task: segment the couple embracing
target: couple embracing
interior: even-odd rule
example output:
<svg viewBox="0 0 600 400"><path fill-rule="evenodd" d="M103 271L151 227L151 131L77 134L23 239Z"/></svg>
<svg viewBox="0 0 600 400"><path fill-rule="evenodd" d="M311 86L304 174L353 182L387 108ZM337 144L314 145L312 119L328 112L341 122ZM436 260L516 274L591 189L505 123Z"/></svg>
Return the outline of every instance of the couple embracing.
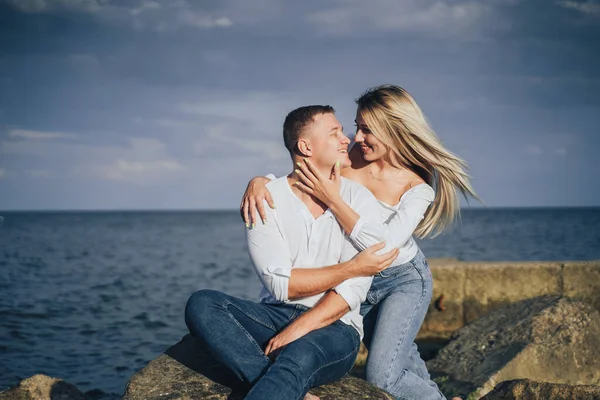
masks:
<svg viewBox="0 0 600 400"><path fill-rule="evenodd" d="M247 228L247 242L252 263L263 286L259 303L240 299L216 291L202 290L194 293L187 303L185 317L188 328L220 367L216 380L245 393L245 399L315 399L308 391L314 387L340 379L352 368L362 339L369 351L366 368L367 380L400 399L446 399L429 375L414 341L425 316L432 294L432 279L425 257L412 237L433 237L449 226L459 212L459 193L477 198L469 182L465 162L446 149L429 126L421 110L409 93L397 86L386 85L370 89L357 100L356 133L352 148L331 106L305 106L290 112L283 123L283 138L293 163L292 173L279 178L255 178L250 182L241 206ZM263 222L256 222L256 207Z"/></svg>

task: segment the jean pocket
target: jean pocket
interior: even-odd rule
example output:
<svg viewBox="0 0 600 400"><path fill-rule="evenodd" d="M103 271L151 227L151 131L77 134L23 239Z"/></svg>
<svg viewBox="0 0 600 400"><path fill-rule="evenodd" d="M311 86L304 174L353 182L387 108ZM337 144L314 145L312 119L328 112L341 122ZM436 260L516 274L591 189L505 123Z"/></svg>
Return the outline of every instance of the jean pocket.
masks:
<svg viewBox="0 0 600 400"><path fill-rule="evenodd" d="M383 278L387 278L400 275L404 273L413 267L414 267L414 265L411 260L409 262L395 266L390 267L387 269L379 273L379 276Z"/></svg>
<svg viewBox="0 0 600 400"><path fill-rule="evenodd" d="M370 290L367 292L366 301L372 305L378 304L377 303L377 295L375 290Z"/></svg>

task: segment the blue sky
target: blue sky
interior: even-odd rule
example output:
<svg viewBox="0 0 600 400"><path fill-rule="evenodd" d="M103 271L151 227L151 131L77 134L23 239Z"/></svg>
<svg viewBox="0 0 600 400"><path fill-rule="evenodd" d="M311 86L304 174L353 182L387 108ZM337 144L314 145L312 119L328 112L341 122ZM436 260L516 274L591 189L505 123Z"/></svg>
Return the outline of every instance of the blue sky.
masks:
<svg viewBox="0 0 600 400"><path fill-rule="evenodd" d="M599 156L600 142L600 1L502 0L479 1L385 0L359 1L193 0L0 0L0 209L236 209L248 178L272 172L281 175L292 168L281 138L281 126L287 111L305 104L332 104L348 134L353 134L354 99L369 87L388 82L403 86L413 94L446 146L467 160L476 190L489 206L600 206Z"/></svg>

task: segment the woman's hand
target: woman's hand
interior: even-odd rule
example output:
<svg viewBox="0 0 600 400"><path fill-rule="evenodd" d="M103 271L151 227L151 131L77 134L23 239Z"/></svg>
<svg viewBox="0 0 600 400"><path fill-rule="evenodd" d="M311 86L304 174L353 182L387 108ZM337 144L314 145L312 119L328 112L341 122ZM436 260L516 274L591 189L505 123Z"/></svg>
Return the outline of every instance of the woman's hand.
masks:
<svg viewBox="0 0 600 400"><path fill-rule="evenodd" d="M356 276L370 276L375 275L388 268L397 257L399 253L399 249L395 248L388 252L380 255L376 255L375 252L381 250L385 247L385 243L379 243L371 246L357 254L353 259L354 263L353 270Z"/></svg>
<svg viewBox="0 0 600 400"><path fill-rule="evenodd" d="M266 216L263 204L263 200L267 200L267 202L272 209L275 209L275 205L269 192L265 185L271 181L267 178L261 177L254 177L248 184L240 205L240 211L242 219L245 221L246 227L255 226L258 222L256 215L256 211L257 209L263 223L266 221Z"/></svg>
<svg viewBox="0 0 600 400"><path fill-rule="evenodd" d="M326 178L314 166L309 159L304 159L304 162L297 162L298 167L295 171L301 181L295 185L305 192L312 195L329 207L333 202L341 200L340 191L341 178L340 175L340 163L337 161L332 170L330 177Z"/></svg>

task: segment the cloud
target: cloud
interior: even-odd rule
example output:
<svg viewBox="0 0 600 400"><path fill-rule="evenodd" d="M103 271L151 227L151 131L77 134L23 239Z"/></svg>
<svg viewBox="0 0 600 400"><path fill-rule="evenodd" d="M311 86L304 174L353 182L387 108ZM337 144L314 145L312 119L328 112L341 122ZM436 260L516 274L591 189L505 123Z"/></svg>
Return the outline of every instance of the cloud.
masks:
<svg viewBox="0 0 600 400"><path fill-rule="evenodd" d="M3 168L0 168L0 179L4 177L5 175L6 177L7 170Z"/></svg>
<svg viewBox="0 0 600 400"><path fill-rule="evenodd" d="M64 177L77 177L92 180L96 179L103 180L123 181L143 185L164 181L186 169L182 162L173 158L169 153L164 142L156 138L130 137L125 139L125 144L103 145L90 142L80 142L76 143L59 141L25 140L18 141L12 140L1 142L0 153L9 156L14 160L22 160L17 164L13 165L11 170L33 178L40 178L58 174ZM36 139L58 136L36 134L32 136ZM30 168L34 159L41 168ZM44 168L45 164L52 166L52 173L48 168ZM26 164L23 160L29 160Z"/></svg>
<svg viewBox="0 0 600 400"><path fill-rule="evenodd" d="M326 34L360 36L367 32L407 32L425 34L430 34L436 36L453 36L465 33L472 33L472 28L481 26L480 21L491 13L491 7L483 2L475 1L465 1L452 4L440 1L406 0L401 1L393 0L376 0L372 2L352 1L341 3L336 7L312 13L306 18L307 22L314 25Z"/></svg>
<svg viewBox="0 0 600 400"><path fill-rule="evenodd" d="M217 12L196 9L197 3L192 7L192 3L182 0L175 1L171 0L143 0L135 6L128 5L124 2L111 2L107 0L4 0L14 8L24 13L52 14L76 13L89 15L103 21L112 23L127 24L133 28L139 30L151 29L155 31L169 31L187 27L201 29L224 28L234 25L231 19Z"/></svg>
<svg viewBox="0 0 600 400"><path fill-rule="evenodd" d="M187 114L242 121L258 126L261 126L263 130L272 128L274 123L279 131L283 121L289 111L305 103L300 94L287 92L263 91L247 91L245 92L226 92L207 94L203 98L193 102L180 103L178 107L181 112ZM277 119L271 117L277 115Z"/></svg>
<svg viewBox="0 0 600 400"><path fill-rule="evenodd" d="M88 70L93 69L100 69L100 63L96 55L85 53L75 53L67 56L67 58L71 64L80 69L84 69Z"/></svg>
<svg viewBox="0 0 600 400"><path fill-rule="evenodd" d="M536 155L541 155L543 152L542 148L540 146L534 145L530 145L532 146L528 146L524 149L527 154Z"/></svg>
<svg viewBox="0 0 600 400"><path fill-rule="evenodd" d="M143 185L151 184L167 179L175 173L187 170L184 165L170 156L163 141L153 138L128 138L129 146L125 148L108 148L100 149L103 154L96 156L95 160L88 164L83 166L83 170L100 179L107 180L121 181Z"/></svg>
<svg viewBox="0 0 600 400"><path fill-rule="evenodd" d="M65 139L72 139L77 137L76 135L65 133L55 132L37 131L33 130L13 129L8 132L8 136L15 138L29 140L42 140Z"/></svg>
<svg viewBox="0 0 600 400"><path fill-rule="evenodd" d="M144 1L141 6L127 10L132 18L131 22L133 27L138 30L151 29L155 31L172 31L184 28L208 29L219 28L227 28L233 25L232 20L218 12L194 9L189 2L179 0L160 3L156 1Z"/></svg>
<svg viewBox="0 0 600 400"><path fill-rule="evenodd" d="M584 15L597 18L600 17L600 2L591 0L586 1L557 1L557 4L565 8L576 10L584 14Z"/></svg>
<svg viewBox="0 0 600 400"><path fill-rule="evenodd" d="M232 21L226 17L213 17L195 12L189 9L184 9L177 14L178 21L182 26L186 26L203 29L218 28L224 28L229 27L233 25Z"/></svg>
<svg viewBox="0 0 600 400"><path fill-rule="evenodd" d="M160 3L159 3L155 1L142 1L142 3L139 7L133 8L129 11L132 15L136 16L144 12L151 10L158 10L162 8Z"/></svg>
<svg viewBox="0 0 600 400"><path fill-rule="evenodd" d="M186 169L183 165L176 161L172 160L140 161L116 160L112 165L100 166L96 168L97 174L103 179L130 182L140 184L149 184L154 182L154 180L164 173L169 173L181 171Z"/></svg>
<svg viewBox="0 0 600 400"><path fill-rule="evenodd" d="M106 0L5 0L15 8L23 12L30 13L44 13L64 10L71 11L93 13L99 12L107 5L108 1Z"/></svg>
<svg viewBox="0 0 600 400"><path fill-rule="evenodd" d="M31 169L26 171L26 172L30 177L38 179L51 177L54 174L50 171L45 169Z"/></svg>
<svg viewBox="0 0 600 400"><path fill-rule="evenodd" d="M283 159L287 159L288 155L282 143L280 135L272 139L260 139L255 136L248 137L244 134L240 135L239 130L235 128L234 124L230 124L222 123L208 128L202 138L193 142L193 148L198 154L210 157L223 157L227 156L233 159L240 156L258 157L262 160L279 161Z"/></svg>

